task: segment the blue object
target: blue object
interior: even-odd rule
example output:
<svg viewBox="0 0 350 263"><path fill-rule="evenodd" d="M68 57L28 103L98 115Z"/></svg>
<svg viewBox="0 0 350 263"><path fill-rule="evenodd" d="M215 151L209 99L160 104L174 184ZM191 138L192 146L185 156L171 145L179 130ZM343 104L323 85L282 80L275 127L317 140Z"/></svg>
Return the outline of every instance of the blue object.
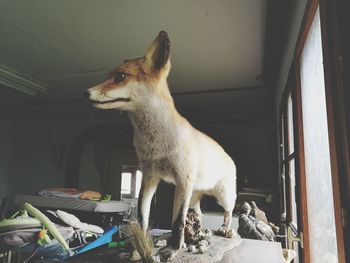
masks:
<svg viewBox="0 0 350 263"><path fill-rule="evenodd" d="M75 254L76 255L80 254L85 252L103 245L108 243L112 241L112 236L120 229L116 226L113 226L104 231L103 235L94 241L86 245L82 248L78 250Z"/></svg>

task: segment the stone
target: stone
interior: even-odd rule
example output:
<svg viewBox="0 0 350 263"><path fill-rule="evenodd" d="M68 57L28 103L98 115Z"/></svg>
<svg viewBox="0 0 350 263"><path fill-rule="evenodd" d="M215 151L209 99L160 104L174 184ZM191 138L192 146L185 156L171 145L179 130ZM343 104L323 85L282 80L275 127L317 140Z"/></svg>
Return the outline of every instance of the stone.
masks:
<svg viewBox="0 0 350 263"><path fill-rule="evenodd" d="M208 251L208 247L205 245L199 245L198 249L198 253L203 254Z"/></svg>
<svg viewBox="0 0 350 263"><path fill-rule="evenodd" d="M271 227L267 224L249 215L244 214L239 215L239 221L238 234L239 234L244 238L261 240L270 241L274 241L275 235Z"/></svg>
<svg viewBox="0 0 350 263"><path fill-rule="evenodd" d="M278 235L279 234L280 228L278 226L271 222L269 222L269 224L275 234Z"/></svg>
<svg viewBox="0 0 350 263"><path fill-rule="evenodd" d="M184 233L185 241L186 243L190 243L194 244L198 242L201 238L201 224L199 218L199 216L193 211L188 211L186 218Z"/></svg>
<svg viewBox="0 0 350 263"><path fill-rule="evenodd" d="M202 240L198 242L198 246L204 245L202 246L208 246L209 244L210 243L206 240Z"/></svg>
<svg viewBox="0 0 350 263"><path fill-rule="evenodd" d="M204 232L207 238L208 237L209 238L213 235L212 230L211 230L207 228L204 230Z"/></svg>
<svg viewBox="0 0 350 263"><path fill-rule="evenodd" d="M227 238L213 235L210 240L210 246L207 251L202 254L198 253L199 249L200 248L196 249L194 253L184 250L180 250L177 255L171 263L220 263L223 256L226 252L238 246L242 242L241 238L237 235L232 239ZM191 244L188 244L188 248L191 246L195 246Z"/></svg>
<svg viewBox="0 0 350 263"><path fill-rule="evenodd" d="M157 247L163 247L167 246L167 240L163 239L160 240L159 239L155 245Z"/></svg>
<svg viewBox="0 0 350 263"><path fill-rule="evenodd" d="M265 224L269 224L269 223L266 216L265 212L258 208L255 202L253 201L251 201L251 205L252 209L251 211L251 215L257 219L265 223Z"/></svg>
<svg viewBox="0 0 350 263"><path fill-rule="evenodd" d="M160 263L161 261L160 257L157 255L153 256L152 257L154 261L154 263Z"/></svg>
<svg viewBox="0 0 350 263"><path fill-rule="evenodd" d="M197 251L196 246L191 244L191 245L188 246L188 251L192 253L196 253Z"/></svg>

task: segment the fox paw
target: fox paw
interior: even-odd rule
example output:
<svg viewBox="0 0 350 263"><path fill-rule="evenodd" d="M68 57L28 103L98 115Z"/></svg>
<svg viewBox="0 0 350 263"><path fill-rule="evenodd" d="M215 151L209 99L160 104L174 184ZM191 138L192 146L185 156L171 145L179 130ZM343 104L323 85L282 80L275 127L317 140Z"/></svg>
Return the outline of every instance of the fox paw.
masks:
<svg viewBox="0 0 350 263"><path fill-rule="evenodd" d="M224 225L220 227L217 231L217 235L222 236L228 238L233 238L234 234L234 231L232 229L226 228L228 227Z"/></svg>
<svg viewBox="0 0 350 263"><path fill-rule="evenodd" d="M173 261L177 254L179 250L169 246L165 247L160 250L159 250L158 254L161 260L161 262L168 262Z"/></svg>

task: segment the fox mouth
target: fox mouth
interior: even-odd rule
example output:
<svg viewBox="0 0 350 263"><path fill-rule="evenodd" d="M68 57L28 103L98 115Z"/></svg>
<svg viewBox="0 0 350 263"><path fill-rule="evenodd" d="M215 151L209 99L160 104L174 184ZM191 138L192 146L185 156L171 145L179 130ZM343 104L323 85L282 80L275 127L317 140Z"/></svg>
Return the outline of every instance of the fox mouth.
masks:
<svg viewBox="0 0 350 263"><path fill-rule="evenodd" d="M91 102L95 104L104 104L118 102L129 102L131 101L130 98L118 98L114 99L106 101L98 101L90 99Z"/></svg>

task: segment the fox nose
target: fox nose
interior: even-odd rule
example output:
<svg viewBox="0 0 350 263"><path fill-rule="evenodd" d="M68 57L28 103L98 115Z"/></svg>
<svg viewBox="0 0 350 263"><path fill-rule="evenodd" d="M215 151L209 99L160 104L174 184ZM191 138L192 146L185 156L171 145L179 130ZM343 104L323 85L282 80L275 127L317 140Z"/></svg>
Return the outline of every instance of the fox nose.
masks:
<svg viewBox="0 0 350 263"><path fill-rule="evenodd" d="M90 94L87 90L83 92L83 96L85 99L89 99L90 95Z"/></svg>

